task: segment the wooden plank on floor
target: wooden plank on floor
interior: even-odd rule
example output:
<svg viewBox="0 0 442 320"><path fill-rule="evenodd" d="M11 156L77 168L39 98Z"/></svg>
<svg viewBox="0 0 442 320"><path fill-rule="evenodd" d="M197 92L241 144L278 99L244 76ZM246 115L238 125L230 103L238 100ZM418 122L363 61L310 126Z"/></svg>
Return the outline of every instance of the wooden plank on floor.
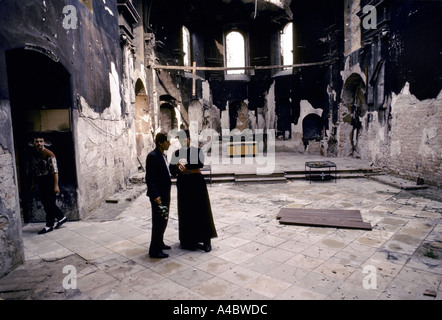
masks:
<svg viewBox="0 0 442 320"><path fill-rule="evenodd" d="M298 225L307 226L314 226L331 227L353 229L372 230L371 224L366 222L353 220L347 220L335 218L329 218L321 217L323 218L295 217L296 216L290 217L281 217L280 224Z"/></svg>
<svg viewBox="0 0 442 320"><path fill-rule="evenodd" d="M281 224L291 224L307 226L316 226L331 227L355 229L372 230L371 224L363 221L360 211L358 210L328 209L290 208L281 208L277 216Z"/></svg>
<svg viewBox="0 0 442 320"><path fill-rule="evenodd" d="M286 218L294 218L294 217L298 218L319 219L323 219L321 218L340 220L357 221L362 222L363 220L361 216L347 216L343 215L327 214L315 214L299 213L297 214L282 214L279 219Z"/></svg>
<svg viewBox="0 0 442 320"><path fill-rule="evenodd" d="M353 210L331 209L326 209L292 208L281 208L276 218L279 219L282 217L293 216L304 216L313 218L314 217L319 217L317 218L323 217L332 218L330 217L352 220L362 221L362 217L359 210Z"/></svg>

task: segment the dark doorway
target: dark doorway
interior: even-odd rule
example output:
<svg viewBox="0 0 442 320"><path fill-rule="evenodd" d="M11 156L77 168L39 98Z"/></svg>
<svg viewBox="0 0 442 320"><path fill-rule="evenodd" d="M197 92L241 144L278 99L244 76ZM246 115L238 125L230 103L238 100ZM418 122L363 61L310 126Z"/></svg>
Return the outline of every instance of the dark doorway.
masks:
<svg viewBox="0 0 442 320"><path fill-rule="evenodd" d="M321 137L322 137L323 125L322 120L320 116L315 114L308 114L304 119L302 124L303 126L303 143L306 148L309 143L309 141L313 140L320 141Z"/></svg>
<svg viewBox="0 0 442 320"><path fill-rule="evenodd" d="M14 144L22 217L23 223L45 221L45 215L37 193L30 191L31 182L29 161L34 133L39 132L48 143L47 148L55 153L58 162L60 194L57 200L57 204L70 219L78 219L77 190L77 183L74 146L71 123L72 95L70 77L69 73L55 56L46 53L44 49L33 48L32 50L24 49L14 49L6 52L6 61L11 108Z"/></svg>
<svg viewBox="0 0 442 320"><path fill-rule="evenodd" d="M171 104L167 103L163 103L160 107L160 122L161 130L165 132L168 132L174 129L177 129L177 125L178 125L174 108Z"/></svg>

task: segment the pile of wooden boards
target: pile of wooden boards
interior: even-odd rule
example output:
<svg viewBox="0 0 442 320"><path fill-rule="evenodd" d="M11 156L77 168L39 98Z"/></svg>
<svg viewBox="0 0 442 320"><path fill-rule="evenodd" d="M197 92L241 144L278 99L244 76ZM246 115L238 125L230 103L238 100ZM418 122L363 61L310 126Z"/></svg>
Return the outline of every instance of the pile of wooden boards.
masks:
<svg viewBox="0 0 442 320"><path fill-rule="evenodd" d="M289 208L281 208L276 218L279 219L280 224L287 224L307 226L333 227L338 228L372 230L371 224L363 221L359 210L322 209Z"/></svg>

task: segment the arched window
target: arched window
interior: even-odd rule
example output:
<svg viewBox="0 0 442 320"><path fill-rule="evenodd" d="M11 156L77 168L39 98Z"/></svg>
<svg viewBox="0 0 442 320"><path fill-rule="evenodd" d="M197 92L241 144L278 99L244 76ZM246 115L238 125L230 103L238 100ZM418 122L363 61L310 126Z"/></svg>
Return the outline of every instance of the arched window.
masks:
<svg viewBox="0 0 442 320"><path fill-rule="evenodd" d="M245 40L243 35L239 32L235 31L230 31L226 36L226 64L228 68L235 67L245 67L246 63L245 62ZM239 69L237 70L228 70L226 74L244 74L246 69Z"/></svg>
<svg viewBox="0 0 442 320"><path fill-rule="evenodd" d="M183 59L184 65L185 66L191 66L191 50L190 33L188 29L184 26L182 28L182 38L183 48L182 48L184 55Z"/></svg>
<svg viewBox="0 0 442 320"><path fill-rule="evenodd" d="M293 23L291 22L285 25L281 32L280 42L281 44L281 64L284 65L292 65L294 60L293 57Z"/></svg>

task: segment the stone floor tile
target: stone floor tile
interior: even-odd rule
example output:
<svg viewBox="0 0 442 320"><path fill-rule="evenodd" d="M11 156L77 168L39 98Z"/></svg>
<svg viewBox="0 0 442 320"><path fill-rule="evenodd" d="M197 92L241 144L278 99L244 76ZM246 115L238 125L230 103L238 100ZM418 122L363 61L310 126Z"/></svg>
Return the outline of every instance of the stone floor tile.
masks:
<svg viewBox="0 0 442 320"><path fill-rule="evenodd" d="M73 254L74 252L70 250L63 247L52 251L51 251L38 254L38 257L46 261L52 261L62 259L67 257Z"/></svg>
<svg viewBox="0 0 442 320"><path fill-rule="evenodd" d="M256 255L257 254L248 253L238 249L234 249L219 255L219 257L226 260L236 264L240 264L246 261L251 258L255 257Z"/></svg>
<svg viewBox="0 0 442 320"><path fill-rule="evenodd" d="M181 261L191 266L195 266L205 261L212 259L214 256L201 251L187 251L177 256L173 255L173 258L179 261Z"/></svg>
<svg viewBox="0 0 442 320"><path fill-rule="evenodd" d="M218 246L229 246L233 248L236 248L241 246L250 242L250 240L248 240L238 237L233 236L216 242Z"/></svg>
<svg viewBox="0 0 442 320"><path fill-rule="evenodd" d="M339 250L331 249L327 248L327 247L316 244L317 245L313 245L302 251L303 254L308 256L322 260L326 260L330 258L336 254Z"/></svg>
<svg viewBox="0 0 442 320"><path fill-rule="evenodd" d="M409 261L410 257L410 255L404 253L393 251L391 251L386 248L382 248L379 250L370 257L373 259L375 259L383 261L388 261L392 263L392 264L396 264L402 266L403 266Z"/></svg>
<svg viewBox="0 0 442 320"><path fill-rule="evenodd" d="M103 231L93 236L89 236L90 239L96 243L102 246L111 246L111 245L120 241L124 240L125 239L107 231Z"/></svg>
<svg viewBox="0 0 442 320"><path fill-rule="evenodd" d="M426 289L437 291L442 282L442 275L437 273L429 272L417 269L410 267L405 267L397 274L396 279L398 279L409 282L413 284L419 285L428 288Z"/></svg>
<svg viewBox="0 0 442 320"><path fill-rule="evenodd" d="M121 280L121 282L139 292L143 292L149 287L153 285L162 280L167 279L162 275L156 272L149 269L144 269L137 272L132 272L124 276Z"/></svg>
<svg viewBox="0 0 442 320"><path fill-rule="evenodd" d="M366 259L354 254L342 250L338 252L332 257L327 260L328 262L335 263L339 264L343 266L347 266L355 268L359 268L365 261Z"/></svg>
<svg viewBox="0 0 442 320"><path fill-rule="evenodd" d="M149 232L145 232L133 237L128 237L127 240L134 242L140 245L147 246L150 244L151 238L151 233Z"/></svg>
<svg viewBox="0 0 442 320"><path fill-rule="evenodd" d="M329 277L333 277L344 280L350 276L350 275L357 269L347 265L338 264L329 260L317 267L314 271L325 275Z"/></svg>
<svg viewBox="0 0 442 320"><path fill-rule="evenodd" d="M320 259L311 257L304 254L297 254L292 258L286 261L285 264L291 265L305 270L309 270L309 271L313 270L326 261Z"/></svg>
<svg viewBox="0 0 442 320"><path fill-rule="evenodd" d="M146 269L145 267L133 261L122 256L115 259L100 263L96 263L96 266L100 269L104 271L109 275L121 281L122 281L130 276ZM148 271L152 273L151 270Z"/></svg>
<svg viewBox="0 0 442 320"><path fill-rule="evenodd" d="M350 283L358 287L363 288L367 290L377 290L379 294L385 290L389 286L391 282L394 278L377 272L377 269L365 268L362 266L356 269L346 280L345 278L345 283Z"/></svg>
<svg viewBox="0 0 442 320"><path fill-rule="evenodd" d="M151 285L138 290L141 294L145 295L147 300L186 300L203 299L204 297L200 295L173 281L169 279L165 278Z"/></svg>
<svg viewBox="0 0 442 320"><path fill-rule="evenodd" d="M168 277L168 278L185 287L190 289L191 288L195 287L208 280L214 277L214 275L206 272L197 268L188 268L183 271L175 273Z"/></svg>
<svg viewBox="0 0 442 320"><path fill-rule="evenodd" d="M302 268L285 263L284 263L267 272L266 274L277 279L287 282L291 284L296 284L299 280L300 279L309 273L310 271Z"/></svg>
<svg viewBox="0 0 442 320"><path fill-rule="evenodd" d="M274 298L277 300L326 300L330 299L327 296L317 292L306 289L296 285L293 285Z"/></svg>
<svg viewBox="0 0 442 320"><path fill-rule="evenodd" d="M258 242L269 246L277 246L283 243L284 242L286 242L286 239L279 237L271 235L266 235L255 240Z"/></svg>
<svg viewBox="0 0 442 320"><path fill-rule="evenodd" d="M83 250L95 248L99 247L100 245L94 241L88 239L84 237L77 235L76 235L69 238L63 239L57 241L60 245L74 252L80 252Z"/></svg>
<svg viewBox="0 0 442 320"><path fill-rule="evenodd" d="M437 273L438 274L442 274L442 262L440 258L436 259L435 259L428 257L419 255L415 255L411 257L406 266L424 271Z"/></svg>
<svg viewBox="0 0 442 320"><path fill-rule="evenodd" d="M277 248L273 248L261 254L262 257L270 259L279 262L284 262L292 258L297 254L294 252L282 249Z"/></svg>
<svg viewBox="0 0 442 320"><path fill-rule="evenodd" d="M84 276L78 276L77 281L77 288L92 299L100 299L101 295L105 294L110 291L120 283L120 281L110 276L106 272L99 270L95 271Z"/></svg>
<svg viewBox="0 0 442 320"><path fill-rule="evenodd" d="M236 264L224 259L218 257L214 257L210 259L202 262L202 263L196 265L195 267L204 271L210 273L214 275L218 275L230 269L235 268Z"/></svg>
<svg viewBox="0 0 442 320"><path fill-rule="evenodd" d="M236 291L240 287L226 280L222 279L218 277L214 277L192 288L193 291L199 294L207 299L213 299L218 300Z"/></svg>
<svg viewBox="0 0 442 320"><path fill-rule="evenodd" d="M148 268L163 275L167 277L169 277L177 273L179 273L187 269L191 268L192 267L183 262L173 259L166 258L168 259L152 259L155 260L161 260L159 261L154 263Z"/></svg>
<svg viewBox="0 0 442 320"><path fill-rule="evenodd" d="M272 248L273 247L264 244L252 241L249 242L239 247L238 248L238 249L252 254L256 254L258 255L263 253Z"/></svg>
<svg viewBox="0 0 442 320"><path fill-rule="evenodd" d="M400 240L405 239L410 240L405 236L401 236L401 237L389 240L382 247L382 248L394 253L411 256L415 251L416 251L417 247L416 245L411 245L403 242L405 241L400 241Z"/></svg>
<svg viewBox="0 0 442 320"><path fill-rule="evenodd" d="M327 296L331 294L340 285L345 281L333 277L329 277L319 273L312 271L307 274L303 277L298 280L296 284L308 290L312 290L313 291Z"/></svg>
<svg viewBox="0 0 442 320"><path fill-rule="evenodd" d="M290 283L283 281L267 275L261 275L261 276L253 280L243 287L250 289L255 292L259 294L267 297L272 299L282 292L289 288L291 285Z"/></svg>
<svg viewBox="0 0 442 320"><path fill-rule="evenodd" d="M400 271L403 267L403 265L390 262L391 261L382 260L374 258L369 258L362 266L363 270L367 266L373 267L379 275L380 274L385 275L391 277L395 277Z"/></svg>
<svg viewBox="0 0 442 320"><path fill-rule="evenodd" d="M109 291L100 295L100 300L147 300L147 296L137 291L132 288L125 285L126 284L119 283L118 285L114 287Z"/></svg>
<svg viewBox="0 0 442 320"><path fill-rule="evenodd" d="M116 253L129 257L135 257L148 252L148 248L139 245L134 242L127 240L123 240L109 244L106 244L105 247Z"/></svg>
<svg viewBox="0 0 442 320"><path fill-rule="evenodd" d="M370 233L366 233L354 241L357 242L357 243L375 248L379 248L388 240L380 239L381 238L371 236Z"/></svg>
<svg viewBox="0 0 442 320"><path fill-rule="evenodd" d="M394 278L391 282L389 286L384 290L390 294L403 300L413 300L417 299L422 300L434 300L434 297L430 297L425 295L424 294L428 288L428 286L421 285L417 285L407 281L398 278Z"/></svg>
<svg viewBox="0 0 442 320"><path fill-rule="evenodd" d="M348 243L339 239L327 237L323 239L318 242L317 243L318 246L339 251L340 250L348 245Z"/></svg>
<svg viewBox="0 0 442 320"><path fill-rule="evenodd" d="M330 298L334 300L376 300L383 292L379 290L370 289L366 289L362 286L355 285L346 281L345 283L341 284L338 288L329 295Z"/></svg>
<svg viewBox="0 0 442 320"><path fill-rule="evenodd" d="M265 274L271 270L279 266L282 263L260 256L256 256L254 257L249 259L240 265L244 267L249 268L253 270L262 274Z"/></svg>
<svg viewBox="0 0 442 320"><path fill-rule="evenodd" d="M295 253L299 253L309 248L313 244L298 241L293 239L291 239L279 245L278 248L294 252Z"/></svg>
<svg viewBox="0 0 442 320"><path fill-rule="evenodd" d="M305 231L297 234L293 237L292 236L292 240L297 241L302 243L306 243L311 245L316 243L323 239L327 235L322 233L317 233L313 231L309 230Z"/></svg>
<svg viewBox="0 0 442 320"><path fill-rule="evenodd" d="M65 248L63 246L63 245L58 243L45 235L39 235L39 237L32 237L24 246L26 250L31 251L36 255L38 255L52 252L52 251Z"/></svg>
<svg viewBox="0 0 442 320"><path fill-rule="evenodd" d="M231 282L240 286L243 286L254 279L260 276L261 274L255 271L245 267L241 266L237 266L224 272L218 275L218 277Z"/></svg>
<svg viewBox="0 0 442 320"><path fill-rule="evenodd" d="M232 292L229 292L222 297L221 300L240 300L244 301L249 300L268 300L269 298L254 291L250 289L242 287L238 287L237 289Z"/></svg>

